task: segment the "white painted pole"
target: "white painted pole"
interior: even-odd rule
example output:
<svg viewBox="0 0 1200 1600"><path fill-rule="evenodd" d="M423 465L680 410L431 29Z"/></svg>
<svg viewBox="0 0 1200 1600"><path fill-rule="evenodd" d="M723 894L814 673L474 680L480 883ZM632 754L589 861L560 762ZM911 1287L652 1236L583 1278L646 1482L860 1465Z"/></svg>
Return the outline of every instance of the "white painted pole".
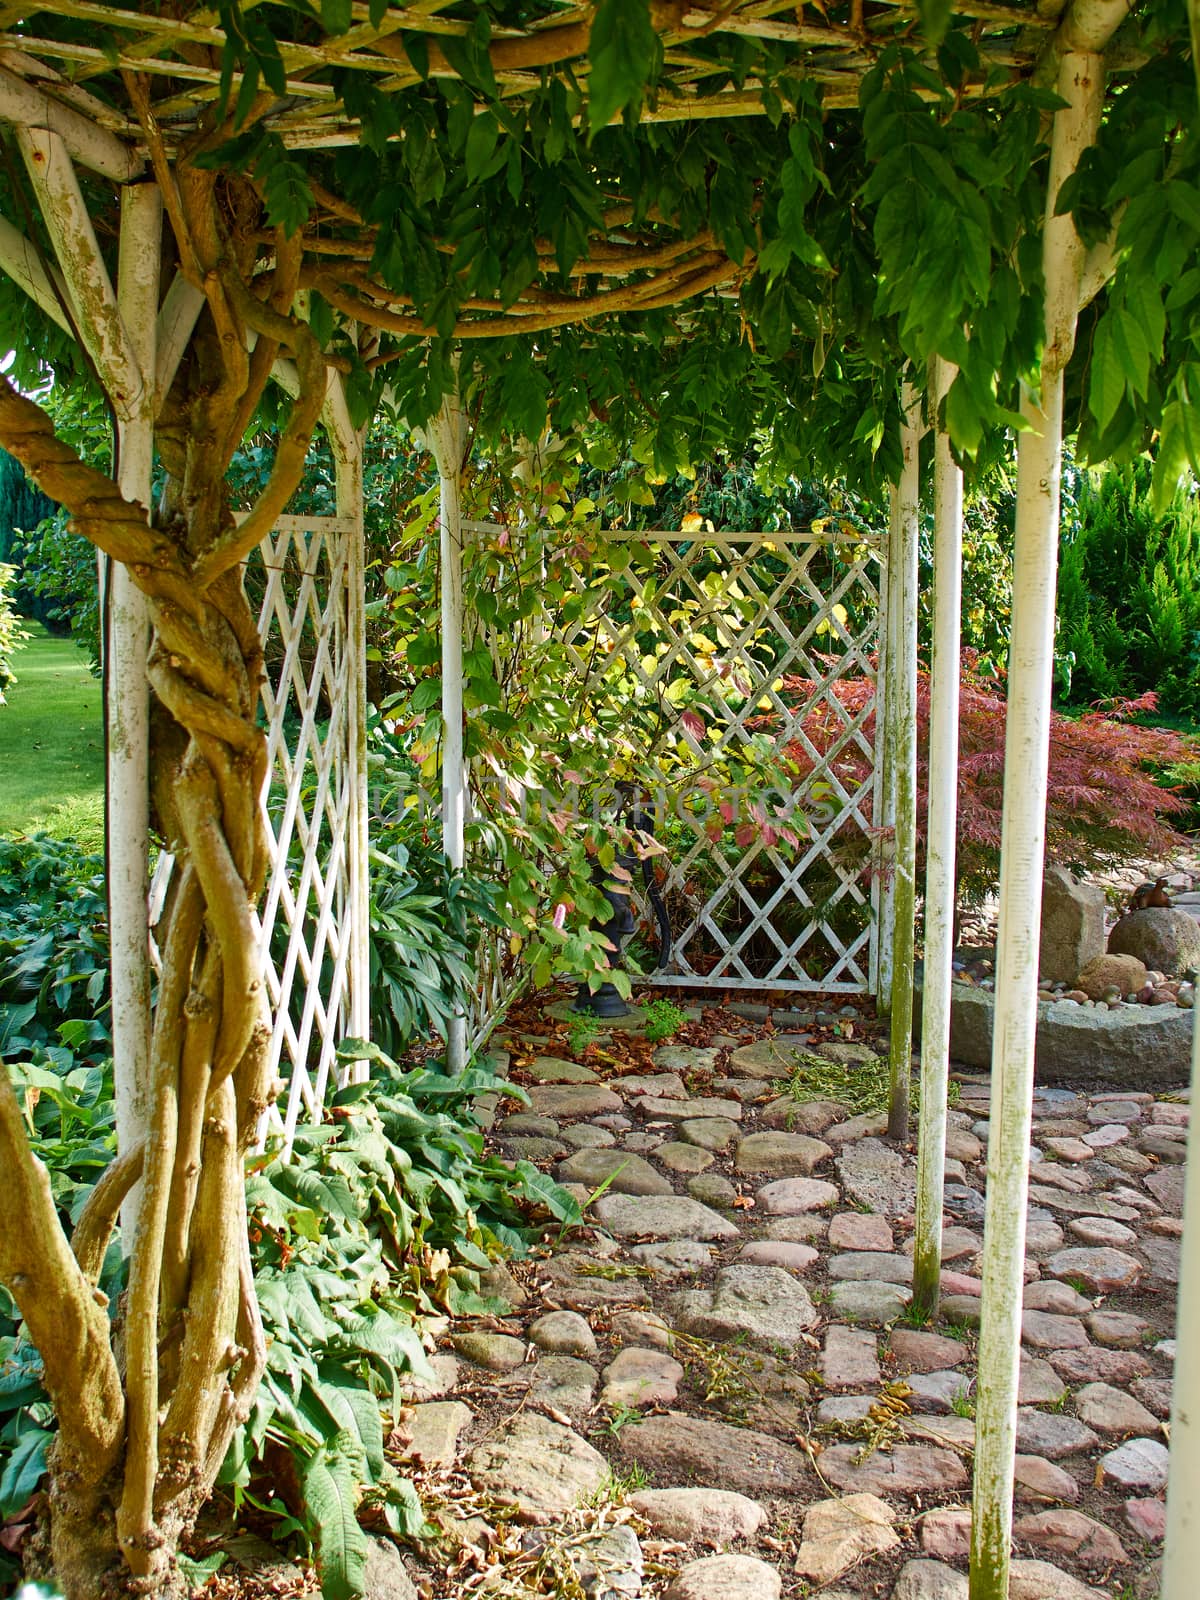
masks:
<svg viewBox="0 0 1200 1600"><path fill-rule="evenodd" d="M914 1249L914 1307L929 1316L936 1314L939 1296L948 1080L953 938L958 759L962 534L962 473L951 456L948 434L937 426L934 443L934 609L929 721L924 919L925 941L921 1041L921 1091ZM943 400L957 372L948 362L937 363L935 398Z"/></svg>
<svg viewBox="0 0 1200 1600"><path fill-rule="evenodd" d="M878 779L877 846L880 876L877 945L877 999L880 1015L890 1014L893 989L895 910L895 855L896 771L894 757L894 731L895 727L894 682L898 621L896 612L899 553L899 493L894 485L891 490L886 560L884 568L881 604L876 752L880 770Z"/></svg>
<svg viewBox="0 0 1200 1600"><path fill-rule="evenodd" d="M465 863L465 825L467 805L467 777L463 741L463 594L461 505L460 500L462 455L465 439L464 419L456 396L448 396L430 430L440 477L440 561L441 583L443 751L442 756L442 823L444 852L452 869L461 870ZM447 1038L447 1070L454 1075L464 1070L467 1063L466 1015L461 1011L450 1019Z"/></svg>
<svg viewBox="0 0 1200 1600"><path fill-rule="evenodd" d="M895 595L896 628L889 663L894 720L888 731L895 797L895 853L893 871L892 987L890 1013L888 1134L895 1139L908 1138L912 1040L917 779L916 712L920 402L918 392L906 382L902 395L902 469L896 498Z"/></svg>
<svg viewBox="0 0 1200 1600"><path fill-rule="evenodd" d="M112 565L107 608L106 718L107 722L106 850L110 928L112 1016L116 1123L119 1150L128 1150L143 1137L149 1078L151 987L148 926L149 840L149 693L146 672L149 632L146 600L122 563ZM162 208L160 192L154 184L139 184L122 190L118 286L119 313L141 376L138 389L128 397L127 417L119 423L118 484L123 494L149 508L152 494L155 340L158 303ZM138 1195L135 1190L123 1208L127 1234L136 1217Z"/></svg>
<svg viewBox="0 0 1200 1600"><path fill-rule="evenodd" d="M1177 1348L1173 1385L1170 1442L1170 1473L1167 1496L1167 1525L1162 1577L1162 1600L1194 1600L1200 1568L1200 1367L1187 1330L1200 1326L1200 1124L1193 1115L1188 1135L1180 1280L1176 1324ZM1193 1025L1192 1106L1194 1113L1200 1103L1200 1027Z"/></svg>
<svg viewBox="0 0 1200 1600"><path fill-rule="evenodd" d="M348 1029L352 1036L365 1039L370 1036L370 908L365 599L365 543L362 460L363 434L351 423L341 376L330 368L324 421L334 459L337 516L352 525L347 566L347 632L342 666L347 696L348 755L351 772L351 812L348 829L350 977ZM364 1081L368 1073L366 1063L358 1062L350 1068L350 1081Z"/></svg>
<svg viewBox="0 0 1200 1600"><path fill-rule="evenodd" d="M1063 372L1073 348L1083 253L1071 215L1055 216L1058 191L1096 135L1103 98L1104 62L1097 54L1068 51L1061 57L1057 93L1068 104L1054 115L1043 239L1046 329L1040 397L1024 389L1021 410L1030 428L1019 435L1013 598L1010 643L995 1008L970 1573L970 1600L1007 1600L1009 1573L1036 1021L1037 973L1043 879L1061 470Z"/></svg>

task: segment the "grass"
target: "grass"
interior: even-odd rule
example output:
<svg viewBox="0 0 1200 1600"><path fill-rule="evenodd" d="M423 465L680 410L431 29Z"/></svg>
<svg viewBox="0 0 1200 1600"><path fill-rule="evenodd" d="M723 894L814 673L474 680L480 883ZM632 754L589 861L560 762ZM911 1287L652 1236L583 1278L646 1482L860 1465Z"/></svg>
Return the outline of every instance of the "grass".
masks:
<svg viewBox="0 0 1200 1600"><path fill-rule="evenodd" d="M797 1051L792 1053L792 1065L787 1076L776 1081L772 1087L778 1095L789 1095L798 1103L826 1100L839 1102L856 1115L886 1114L889 1104L889 1065L885 1056L851 1064L833 1061L813 1052ZM914 1115L919 1110L920 1074L915 1072L911 1078L910 1103ZM948 1105L953 1108L958 1102L961 1085L951 1079L948 1092Z"/></svg>
<svg viewBox="0 0 1200 1600"><path fill-rule="evenodd" d="M0 833L44 831L75 839L89 849L102 844L104 756L100 681L91 674L85 654L70 639L52 635L38 622L25 623L31 637L20 646L13 663L17 681L7 692L7 703L0 711Z"/></svg>

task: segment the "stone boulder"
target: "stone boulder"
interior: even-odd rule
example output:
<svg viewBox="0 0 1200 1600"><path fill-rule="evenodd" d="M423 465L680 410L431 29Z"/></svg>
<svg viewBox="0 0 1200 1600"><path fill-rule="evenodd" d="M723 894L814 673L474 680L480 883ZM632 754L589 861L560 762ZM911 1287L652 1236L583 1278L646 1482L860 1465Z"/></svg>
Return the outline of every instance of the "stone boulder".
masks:
<svg viewBox="0 0 1200 1600"><path fill-rule="evenodd" d="M1105 899L1103 889L1096 885L1077 882L1069 870L1052 865L1046 870L1043 887L1039 969L1043 980L1073 984L1081 970L1095 957L1104 953Z"/></svg>
<svg viewBox="0 0 1200 1600"><path fill-rule="evenodd" d="M1147 981L1148 973L1145 964L1135 956L1124 954L1099 954L1077 973L1077 987L1091 999L1096 1000L1103 998L1105 991L1114 987L1119 989L1122 996L1139 991Z"/></svg>
<svg viewBox="0 0 1200 1600"><path fill-rule="evenodd" d="M1175 975L1200 966L1200 924L1182 909L1152 907L1130 913L1118 920L1109 937L1109 953L1133 955L1142 961L1149 969Z"/></svg>

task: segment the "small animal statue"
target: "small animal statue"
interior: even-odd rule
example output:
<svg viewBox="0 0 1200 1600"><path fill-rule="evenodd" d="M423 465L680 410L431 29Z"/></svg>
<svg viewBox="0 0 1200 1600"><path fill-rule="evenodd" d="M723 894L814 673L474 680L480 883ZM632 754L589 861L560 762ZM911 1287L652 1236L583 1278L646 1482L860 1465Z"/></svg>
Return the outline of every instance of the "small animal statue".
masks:
<svg viewBox="0 0 1200 1600"><path fill-rule="evenodd" d="M1166 886L1166 878L1161 876L1152 882L1144 882L1133 892L1125 908L1125 913L1150 908L1171 908L1172 901Z"/></svg>

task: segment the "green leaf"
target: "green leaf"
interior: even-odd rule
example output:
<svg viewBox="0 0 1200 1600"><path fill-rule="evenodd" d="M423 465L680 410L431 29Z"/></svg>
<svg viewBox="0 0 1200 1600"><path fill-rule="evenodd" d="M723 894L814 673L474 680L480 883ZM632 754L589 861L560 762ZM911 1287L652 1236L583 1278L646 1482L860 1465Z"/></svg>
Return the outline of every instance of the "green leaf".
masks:
<svg viewBox="0 0 1200 1600"><path fill-rule="evenodd" d="M1126 383L1126 375L1120 352L1113 335L1114 320L1111 314L1106 314L1097 326L1092 348L1089 385L1089 407L1102 432L1114 417L1124 395Z"/></svg>
<svg viewBox="0 0 1200 1600"><path fill-rule="evenodd" d="M33 1495L46 1468L46 1455L54 1436L52 1432L30 1425L21 1432L0 1476L0 1518L7 1519L21 1509Z"/></svg>
<svg viewBox="0 0 1200 1600"><path fill-rule="evenodd" d="M357 1600L365 1591L368 1542L357 1521L358 1489L351 1460L334 1443L333 1447L324 1447L300 1465L301 1485L307 1511L315 1532L318 1549L318 1566L324 1600Z"/></svg>
<svg viewBox="0 0 1200 1600"><path fill-rule="evenodd" d="M483 110L475 116L469 129L465 149L464 158L468 182L474 182L484 175L496 150L500 131L499 125L494 115L489 110Z"/></svg>
<svg viewBox="0 0 1200 1600"><path fill-rule="evenodd" d="M587 83L589 129L593 135L609 124L618 113L639 101L644 89L656 74L662 51L660 38L652 23L648 0L600 0L593 17L589 43L591 70Z"/></svg>
<svg viewBox="0 0 1200 1600"><path fill-rule="evenodd" d="M360 1445L371 1482L377 1480L384 1469L384 1444L383 1425L378 1401L364 1385L355 1382L343 1368L333 1363L318 1364L320 1383L317 1393L322 1404L341 1429L355 1437Z"/></svg>
<svg viewBox="0 0 1200 1600"><path fill-rule="evenodd" d="M322 25L327 35L338 35L346 33L352 25L352 0L322 0L320 5Z"/></svg>

